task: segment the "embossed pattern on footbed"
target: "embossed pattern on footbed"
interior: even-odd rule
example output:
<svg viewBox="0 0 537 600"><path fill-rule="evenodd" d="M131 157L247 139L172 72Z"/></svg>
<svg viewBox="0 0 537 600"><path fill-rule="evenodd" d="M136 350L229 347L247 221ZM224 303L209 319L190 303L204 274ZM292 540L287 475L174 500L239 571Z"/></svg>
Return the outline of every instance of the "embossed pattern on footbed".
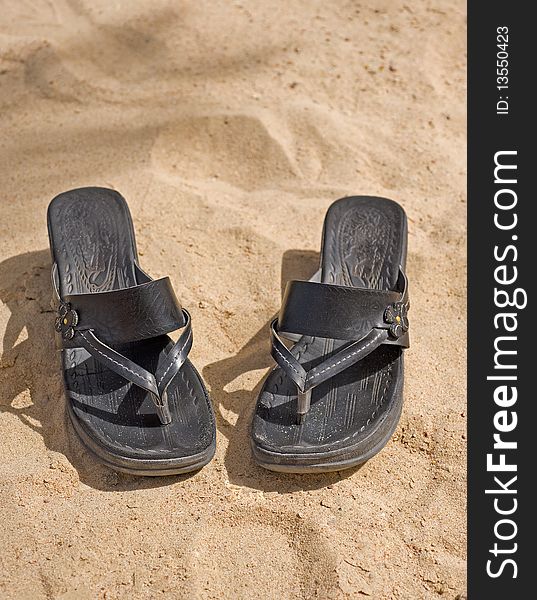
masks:
<svg viewBox="0 0 537 600"><path fill-rule="evenodd" d="M299 455L335 452L334 461L349 460L356 454L366 455L378 442L381 435L387 436L395 426L399 416L402 397L402 375L403 361L401 348L384 344L359 362L313 389L311 407L302 424L298 425L296 415L296 386L278 366L266 378L256 406L252 430L254 446L273 452ZM406 259L406 218L400 206L390 200L367 197L352 197L338 200L328 210L325 221L321 259L322 283L387 290L396 288L399 265L404 266ZM320 338L304 337L293 347L292 352L307 370L324 361L349 342ZM344 451L351 446L348 454Z"/></svg>
<svg viewBox="0 0 537 600"><path fill-rule="evenodd" d="M63 350L62 357L66 392L72 417L84 434L99 445L105 454L144 460L184 458L204 451L214 443L214 417L205 388L198 373L188 359L168 388L169 403L173 419L171 424L162 426L155 412L153 403L148 393L108 369L81 348ZM85 188L64 193L56 197L50 205L48 214L49 232L53 257L58 266L61 295L105 291L137 285L134 264L137 256L131 219L125 201L117 192L99 188ZM146 369L154 373L173 343L167 335L123 345L115 349Z"/></svg>

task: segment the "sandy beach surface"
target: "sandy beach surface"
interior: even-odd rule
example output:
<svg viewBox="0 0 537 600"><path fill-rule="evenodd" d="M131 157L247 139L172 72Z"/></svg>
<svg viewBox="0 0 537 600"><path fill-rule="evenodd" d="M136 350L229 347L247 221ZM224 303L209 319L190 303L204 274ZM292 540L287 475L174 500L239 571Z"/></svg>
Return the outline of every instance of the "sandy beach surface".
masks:
<svg viewBox="0 0 537 600"><path fill-rule="evenodd" d="M466 336L465 3L459 0L277 1L208 1L0 0L0 595L1 599L272 598L462 599L466 594L465 395ZM192 311L195 337L192 359L207 382L218 418L216 460L195 475L169 478L139 478L114 473L85 452L67 420L57 353L54 348L46 212L49 199L63 190L87 185L114 187L127 198L133 215L142 266L155 277L170 275L180 300ZM409 217L412 346L406 357L405 405L400 425L386 449L359 470L321 475L294 476L268 472L256 466L251 458L248 427L261 381L271 365L267 324L279 308L283 286L290 278L308 278L316 268L324 213L333 199L350 194L383 195L401 202Z"/></svg>

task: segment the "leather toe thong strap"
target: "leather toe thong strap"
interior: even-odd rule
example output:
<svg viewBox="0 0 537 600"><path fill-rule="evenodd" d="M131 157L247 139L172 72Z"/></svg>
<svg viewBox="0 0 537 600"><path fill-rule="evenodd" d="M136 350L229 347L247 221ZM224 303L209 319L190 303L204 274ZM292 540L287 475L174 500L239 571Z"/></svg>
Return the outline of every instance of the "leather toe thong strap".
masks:
<svg viewBox="0 0 537 600"><path fill-rule="evenodd" d="M159 393L156 379L154 375L145 369L110 347L96 337L92 329L78 332L77 337L79 345L85 349L97 360L122 377L158 397Z"/></svg>
<svg viewBox="0 0 537 600"><path fill-rule="evenodd" d="M277 318L271 324L271 354L276 362L285 372L291 380L295 383L299 390L304 391L307 377L307 372L300 363L285 345L279 336L277 330Z"/></svg>
<svg viewBox="0 0 537 600"><path fill-rule="evenodd" d="M309 371L305 370L289 349L285 345L277 331L277 320L273 320L271 327L272 355L277 363L297 386L301 392L305 392L315 387L358 362L386 342L389 333L383 329L374 329L361 339L346 345L338 352Z"/></svg>
<svg viewBox="0 0 537 600"><path fill-rule="evenodd" d="M98 361L127 380L151 393L160 419L164 425L172 421L167 400L167 388L180 370L187 358L191 348L193 339L190 314L183 308L185 319L185 326L179 338L169 351L165 359L159 366L155 374L153 374L106 344L98 338L93 330L84 330L76 331L73 340L79 347L83 347Z"/></svg>
<svg viewBox="0 0 537 600"><path fill-rule="evenodd" d="M158 368L155 375L156 381L158 387L159 393L163 394L179 371L186 360L192 347L193 337L190 314L183 308L185 316L185 326L179 338L169 351L164 362Z"/></svg>

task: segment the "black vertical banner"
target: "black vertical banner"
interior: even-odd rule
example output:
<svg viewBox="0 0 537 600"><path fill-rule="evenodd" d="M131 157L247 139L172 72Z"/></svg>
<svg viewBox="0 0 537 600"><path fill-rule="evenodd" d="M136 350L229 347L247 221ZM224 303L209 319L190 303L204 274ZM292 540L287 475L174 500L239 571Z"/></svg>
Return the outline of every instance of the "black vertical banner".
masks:
<svg viewBox="0 0 537 600"><path fill-rule="evenodd" d="M531 96L535 81L536 32L532 31L531 2L469 2L468 65L468 448L468 573L470 599L525 598L534 595L532 581L537 571L533 542L536 502L529 489L537 479L537 424L535 420L537 397L537 317L529 287L537 277L537 231L535 224L537 189L530 189L532 177L537 177L537 153L529 142L536 134L534 112L536 103Z"/></svg>

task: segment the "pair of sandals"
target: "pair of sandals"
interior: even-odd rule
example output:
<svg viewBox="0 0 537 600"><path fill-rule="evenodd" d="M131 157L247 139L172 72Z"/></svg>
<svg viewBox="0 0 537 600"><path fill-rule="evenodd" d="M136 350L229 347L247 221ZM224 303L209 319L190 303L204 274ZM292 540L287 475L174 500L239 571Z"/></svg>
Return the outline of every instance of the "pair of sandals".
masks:
<svg viewBox="0 0 537 600"><path fill-rule="evenodd" d="M216 445L215 417L204 382L188 358L192 343L191 317L176 298L168 276L154 281L139 266L131 215L124 199L117 191L101 188L83 188L62 193L52 200L48 210L48 226L52 258L53 301L58 312L55 323L57 345L62 351L62 364L69 416L84 445L111 469L137 475L170 475L198 470L212 460ZM393 201L375 197L349 197L336 201L328 210L324 226L320 270L312 281L289 281L278 318L271 323L272 355L277 364L265 381L257 401L252 426L252 446L255 462L269 470L300 473L334 471L359 465L378 453L393 434L401 414L403 379L403 350L409 346L407 281L403 271L407 250L407 221L403 209ZM167 333L180 329L178 341L173 342Z"/></svg>

